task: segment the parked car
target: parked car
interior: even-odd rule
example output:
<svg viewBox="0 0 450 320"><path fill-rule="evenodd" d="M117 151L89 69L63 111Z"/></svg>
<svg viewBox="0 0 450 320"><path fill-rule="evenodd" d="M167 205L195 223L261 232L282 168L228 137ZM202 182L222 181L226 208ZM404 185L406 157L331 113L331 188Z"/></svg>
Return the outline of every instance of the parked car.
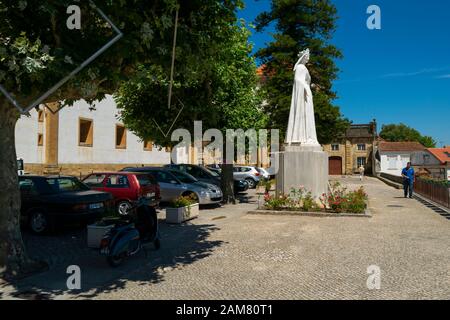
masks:
<svg viewBox="0 0 450 320"><path fill-rule="evenodd" d="M242 179L246 180L249 184L249 188L256 188L256 187L259 182L261 178L261 175L255 167L251 166L234 166L233 170L233 174L235 178Z"/></svg>
<svg viewBox="0 0 450 320"><path fill-rule="evenodd" d="M117 212L122 215L125 215L128 210L137 204L139 199L143 197L147 199L150 206L157 207L159 203L160 195L160 188L158 183L152 175L144 173L134 173L122 172L118 173L110 172L104 172L100 173L94 173L87 176L82 181L94 190L109 192L113 195Z"/></svg>
<svg viewBox="0 0 450 320"><path fill-rule="evenodd" d="M276 177L276 175L275 166L272 166L264 170L269 174L269 179L275 179Z"/></svg>
<svg viewBox="0 0 450 320"><path fill-rule="evenodd" d="M265 180L269 180L270 179L270 175L268 171L265 169L261 167L255 167L257 171L261 174L262 178L267 179Z"/></svg>
<svg viewBox="0 0 450 320"><path fill-rule="evenodd" d="M200 204L211 204L220 203L222 200L222 190L213 184L205 183L199 181L190 175L177 170L167 168L155 167L140 167L138 168L126 168L122 170L125 172L143 172L151 174L159 182L161 193L161 202L170 202L181 196L192 196L196 198Z"/></svg>
<svg viewBox="0 0 450 320"><path fill-rule="evenodd" d="M171 164L164 167L175 169L180 171L185 172L191 175L200 181L213 184L221 188L221 178L220 171L216 172L205 166L194 165L188 164ZM247 191L249 187L246 181L242 179L234 179L234 189L235 193L243 192Z"/></svg>
<svg viewBox="0 0 450 320"><path fill-rule="evenodd" d="M221 170L221 168L219 164L209 164L205 166L210 170L211 171L212 171L216 172L220 174Z"/></svg>
<svg viewBox="0 0 450 320"><path fill-rule="evenodd" d="M67 222L80 222L84 223L97 220L110 209L112 205L113 197L110 193L91 190L88 186L74 177L62 176L41 176L29 175L29 176L19 176L19 185L22 203L21 210L21 220L28 225L33 232L37 234L41 234L54 230L58 223Z"/></svg>

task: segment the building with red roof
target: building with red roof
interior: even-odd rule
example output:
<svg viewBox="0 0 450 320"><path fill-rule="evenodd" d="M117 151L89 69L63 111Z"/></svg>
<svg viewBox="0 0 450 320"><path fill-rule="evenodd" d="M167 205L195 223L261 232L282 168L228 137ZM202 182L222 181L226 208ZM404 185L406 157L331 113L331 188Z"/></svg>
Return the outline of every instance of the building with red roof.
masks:
<svg viewBox="0 0 450 320"><path fill-rule="evenodd" d="M426 149L423 145L418 142L399 142L379 141L377 148L377 157L379 161L379 172L399 176L401 176L402 169L406 166L408 162L411 162L412 154L424 152Z"/></svg>
<svg viewBox="0 0 450 320"><path fill-rule="evenodd" d="M433 178L441 180L450 180L450 147L445 147L443 148L428 148L421 152L414 152L412 159L412 163L415 168Z"/></svg>

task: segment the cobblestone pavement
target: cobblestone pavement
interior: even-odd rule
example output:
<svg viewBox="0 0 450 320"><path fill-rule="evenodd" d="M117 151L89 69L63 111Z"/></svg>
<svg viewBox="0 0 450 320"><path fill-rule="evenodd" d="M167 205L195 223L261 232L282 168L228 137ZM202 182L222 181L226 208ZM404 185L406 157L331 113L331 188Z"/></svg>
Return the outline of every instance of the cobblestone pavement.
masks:
<svg viewBox="0 0 450 320"><path fill-rule="evenodd" d="M201 211L199 218L181 226L162 225L162 249L158 251L150 250L146 258L144 253L127 261L126 265L118 269L109 268L102 257L84 247L83 236L65 235L58 250L65 246L70 251L69 258L54 258L50 272L27 279L17 289L43 291L58 299L72 298L119 299L450 299L450 220L413 199L403 199L401 190L396 190L373 178L366 178L363 183L369 195L369 204L373 217L369 219L346 217L311 217L246 215L247 211L256 208L257 195L244 198L240 204ZM65 269L68 263L80 264L82 271L82 291L71 293L64 289L66 278ZM369 290L366 284L368 276L367 269L371 264L381 268L381 290ZM339 179L351 188L359 186L361 182L355 177ZM52 254L51 245L44 253ZM64 256L54 252L55 257ZM38 245L40 239L31 244Z"/></svg>

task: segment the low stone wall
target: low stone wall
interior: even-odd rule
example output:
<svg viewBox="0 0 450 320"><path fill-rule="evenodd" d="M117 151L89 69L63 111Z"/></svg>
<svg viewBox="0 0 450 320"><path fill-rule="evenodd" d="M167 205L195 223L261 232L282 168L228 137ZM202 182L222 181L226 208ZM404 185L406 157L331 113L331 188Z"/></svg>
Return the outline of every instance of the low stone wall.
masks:
<svg viewBox="0 0 450 320"><path fill-rule="evenodd" d="M400 176L398 176L386 173L380 173L380 176L383 178L387 179L391 181L399 184L403 184L403 178Z"/></svg>

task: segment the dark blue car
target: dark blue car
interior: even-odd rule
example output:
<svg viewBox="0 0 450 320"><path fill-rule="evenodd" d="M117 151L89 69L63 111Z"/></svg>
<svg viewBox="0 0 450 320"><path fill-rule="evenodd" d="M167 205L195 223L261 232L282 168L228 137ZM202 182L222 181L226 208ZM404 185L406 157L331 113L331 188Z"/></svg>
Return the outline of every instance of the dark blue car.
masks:
<svg viewBox="0 0 450 320"><path fill-rule="evenodd" d="M87 223L99 219L110 210L113 205L113 196L109 193L91 190L88 186L81 182L76 177L54 176L19 176L19 184L22 204L21 209L21 216L22 222L29 226L32 232L38 234L42 234L54 230L59 223L68 222Z"/></svg>

